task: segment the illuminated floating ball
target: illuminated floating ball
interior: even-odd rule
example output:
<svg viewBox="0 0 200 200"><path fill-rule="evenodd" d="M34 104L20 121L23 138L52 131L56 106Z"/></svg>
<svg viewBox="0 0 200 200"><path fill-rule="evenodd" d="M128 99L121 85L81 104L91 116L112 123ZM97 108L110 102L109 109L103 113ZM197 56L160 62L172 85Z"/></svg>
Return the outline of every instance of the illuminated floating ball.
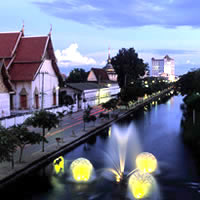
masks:
<svg viewBox="0 0 200 200"><path fill-rule="evenodd" d="M60 157L56 159L53 161L54 169L54 170L56 174L63 173L64 173L64 159L61 155Z"/></svg>
<svg viewBox="0 0 200 200"><path fill-rule="evenodd" d="M88 160L84 158L79 158L75 160L74 160L70 166L70 170L72 174L73 179L78 182L85 182L89 181L92 175L93 169L93 167L89 160Z"/></svg>
<svg viewBox="0 0 200 200"><path fill-rule="evenodd" d="M129 184L129 189L132 194L135 197L133 198L140 199L145 198L150 196L152 192L154 184L154 180L152 176L150 174L141 172L142 171L138 171L136 172L130 176L128 186Z"/></svg>
<svg viewBox="0 0 200 200"><path fill-rule="evenodd" d="M136 159L136 165L138 169L145 173L153 173L157 168L157 161L154 155L150 153L146 152L142 152L144 153L139 154Z"/></svg>

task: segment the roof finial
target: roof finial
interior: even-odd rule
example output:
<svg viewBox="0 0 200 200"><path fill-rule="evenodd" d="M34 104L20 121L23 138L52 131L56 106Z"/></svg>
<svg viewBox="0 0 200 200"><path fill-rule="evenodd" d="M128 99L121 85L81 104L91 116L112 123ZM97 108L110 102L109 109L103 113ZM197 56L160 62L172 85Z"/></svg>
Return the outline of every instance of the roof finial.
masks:
<svg viewBox="0 0 200 200"><path fill-rule="evenodd" d="M50 24L50 27L49 36L51 36L52 28L52 24Z"/></svg>
<svg viewBox="0 0 200 200"><path fill-rule="evenodd" d="M24 36L24 19L22 22L22 27L21 31Z"/></svg>
<svg viewBox="0 0 200 200"><path fill-rule="evenodd" d="M108 52L108 63L111 63L110 52L110 47L109 45Z"/></svg>

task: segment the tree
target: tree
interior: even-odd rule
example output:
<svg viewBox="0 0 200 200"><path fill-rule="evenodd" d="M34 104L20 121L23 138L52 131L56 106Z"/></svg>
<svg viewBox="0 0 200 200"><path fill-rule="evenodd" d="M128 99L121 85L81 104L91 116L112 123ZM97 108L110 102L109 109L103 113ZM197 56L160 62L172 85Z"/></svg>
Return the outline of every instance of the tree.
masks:
<svg viewBox="0 0 200 200"><path fill-rule="evenodd" d="M106 110L112 110L113 111L117 109L118 101L119 100L114 98L112 99L111 99L108 101L104 103L102 103L102 108Z"/></svg>
<svg viewBox="0 0 200 200"><path fill-rule="evenodd" d="M17 142L16 143L17 145L20 149L19 161L21 164L22 159L23 151L26 145L29 144L38 144L42 141L45 140L43 141L47 142L46 138L37 133L29 131L27 127L26 126L22 124L23 125L19 125L11 127L10 130L11 134L17 138Z"/></svg>
<svg viewBox="0 0 200 200"><path fill-rule="evenodd" d="M69 82L73 83L86 82L87 80L88 72L85 72L85 70L80 68L76 68L74 69L70 72L69 76L66 81Z"/></svg>
<svg viewBox="0 0 200 200"><path fill-rule="evenodd" d="M39 111L34 113L34 115L28 118L25 122L26 125L32 125L33 127L37 127L42 128L42 138L43 136L42 145L42 152L44 152L44 143L46 142L45 139L45 130L47 129L49 131L54 127L55 129L57 125L58 125L60 121L56 114L50 112L45 110L41 110Z"/></svg>
<svg viewBox="0 0 200 200"><path fill-rule="evenodd" d="M11 161L12 169L14 168L14 153L16 152L17 148L17 142L18 144L17 138L13 135L11 134L10 130L5 128L1 126L0 127L0 162L7 161Z"/></svg>
<svg viewBox="0 0 200 200"><path fill-rule="evenodd" d="M179 88L182 95L190 95L194 93L200 93L200 69L197 70L188 72L187 74L182 75L178 82L177 83L177 87Z"/></svg>
<svg viewBox="0 0 200 200"><path fill-rule="evenodd" d="M62 106L65 105L63 106L68 106L74 104L74 102L73 98L69 95L66 94L66 91L64 91L60 93L59 100L60 105Z"/></svg>
<svg viewBox="0 0 200 200"><path fill-rule="evenodd" d="M91 115L90 117L90 121L93 121L94 126L95 126L95 122L97 118L96 117L95 115Z"/></svg>
<svg viewBox="0 0 200 200"><path fill-rule="evenodd" d="M87 123L91 121L90 115L92 108L88 105L87 109L84 110L83 115L83 119L84 129L83 129L85 132L85 123Z"/></svg>
<svg viewBox="0 0 200 200"><path fill-rule="evenodd" d="M148 64L145 64L142 59L138 58L138 54L135 52L134 48L131 48L127 49L123 48L119 50L118 54L114 57L112 58L111 62L118 76L118 81L119 85L121 88L126 87L129 85L133 84L140 76L144 76L145 73L148 69Z"/></svg>

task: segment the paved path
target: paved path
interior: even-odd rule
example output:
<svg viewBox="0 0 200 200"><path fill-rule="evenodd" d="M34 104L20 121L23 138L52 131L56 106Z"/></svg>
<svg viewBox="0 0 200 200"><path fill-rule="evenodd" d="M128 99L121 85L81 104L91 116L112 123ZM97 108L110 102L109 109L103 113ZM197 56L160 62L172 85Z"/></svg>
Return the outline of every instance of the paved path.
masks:
<svg viewBox="0 0 200 200"><path fill-rule="evenodd" d="M58 128L54 129L50 130L52 131L46 133L46 137L49 143L45 143L45 152L41 152L42 146L41 148L41 144L29 145L26 146L24 150L22 159L23 161L22 163L18 163L19 153L19 149L15 154L15 165L14 169L11 169L11 164L10 162L6 162L0 163L0 180L23 168L24 167L35 160L39 159L42 156L56 150L60 147L69 143L85 134L89 131L100 125L101 125L106 122L99 119L98 118L99 112L100 113L104 111L100 106L96 106L92 108L91 114L96 116L97 118L97 119L94 126L94 122L86 123L86 129L87 130L83 131L83 111L76 112L71 115L66 115L63 119ZM58 137L62 138L63 142L62 142L58 145L59 144L55 141ZM29 128L37 132L41 133L41 129L37 128Z"/></svg>

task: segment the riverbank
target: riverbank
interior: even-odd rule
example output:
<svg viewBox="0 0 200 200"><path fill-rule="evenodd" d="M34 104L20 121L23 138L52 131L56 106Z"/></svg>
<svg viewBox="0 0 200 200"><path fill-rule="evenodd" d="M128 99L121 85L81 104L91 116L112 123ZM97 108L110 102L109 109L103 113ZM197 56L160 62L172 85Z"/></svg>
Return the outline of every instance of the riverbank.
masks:
<svg viewBox="0 0 200 200"><path fill-rule="evenodd" d="M96 134L100 131L108 127L113 123L123 118L133 112L155 100L159 98L170 91L173 88L170 88L156 94L148 98L134 103L128 110L120 109L113 112L119 117L105 120L98 119L95 126L91 123L86 126L86 131L83 131L82 119L76 122L74 126L70 125L71 116L66 116L65 121L69 121L69 125L61 127L50 132L47 135L49 142L46 146L45 152L41 152L39 145L28 146L25 150L24 154L24 158L25 162L21 163L16 163L15 169L11 170L10 163L1 163L0 168L0 185L3 186L15 180L20 177L32 172L32 171L37 169L43 166L52 161L60 155L74 148L84 142L90 137ZM62 138L63 142L58 144L55 139L58 138ZM72 117L77 117L77 120L83 112L79 112ZM97 114L101 112L98 111L91 114Z"/></svg>

